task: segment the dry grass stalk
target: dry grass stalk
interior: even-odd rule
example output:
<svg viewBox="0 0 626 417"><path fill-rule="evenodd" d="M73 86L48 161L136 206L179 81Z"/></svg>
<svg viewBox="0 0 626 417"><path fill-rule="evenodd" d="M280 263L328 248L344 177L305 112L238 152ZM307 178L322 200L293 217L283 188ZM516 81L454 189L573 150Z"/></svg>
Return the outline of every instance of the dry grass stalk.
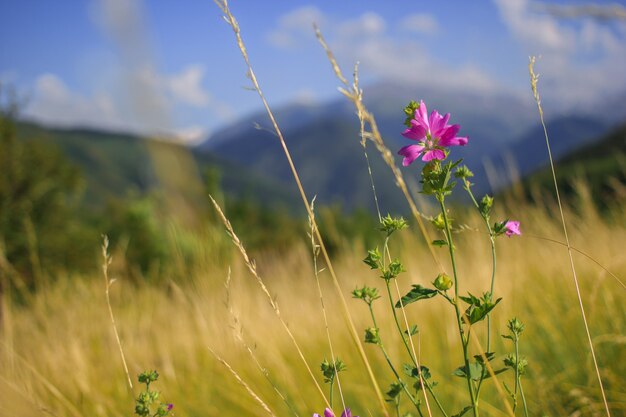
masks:
<svg viewBox="0 0 626 417"><path fill-rule="evenodd" d="M607 416L611 415L596 357L583 303L576 271L573 258L573 251L570 242L567 229L557 181L555 169L551 151L550 143L544 119L544 115L538 90L537 85L539 77L534 71L534 66L536 61L536 57L530 57L528 66L530 78L531 87L538 110L545 138L555 190L565 241L567 248L572 275L574 282L579 305L594 366L601 392Z"/></svg>
<svg viewBox="0 0 626 417"><path fill-rule="evenodd" d="M243 327L240 320L231 303L230 291L231 271L229 267L227 278L225 285L226 291L226 307L233 321L233 325L232 327L233 333L236 339L244 348L250 356L257 367L261 372L277 394L295 416L300 417L292 405L271 378L268 370L260 362L252 347L247 343L243 336Z"/></svg>
<svg viewBox="0 0 626 417"><path fill-rule="evenodd" d="M401 189L407 200L413 215L416 220L428 247L433 260L437 265L439 269L444 270L434 251L431 240L422 220L423 215L418 210L409 192L401 172L395 163L395 158L391 152L386 146L379 131L374 117L365 107L362 100L362 91L359 87L358 80L358 66L355 66L353 86L350 86L341 71L332 52L325 41L319 29L315 27L316 35L320 43L326 52L327 56L336 75L346 88L340 88L341 92L352 101L355 106L360 123L362 141L361 142L364 147L366 139L372 140L385 161L390 168L396 180L396 185ZM425 384L422 377L418 358L412 338L409 338L411 346L413 358L419 373L420 380L420 384L424 393L426 393ZM407 332L409 329L409 324L404 307L401 302L401 309ZM432 415L427 395L424 395L426 405L429 416L433 416ZM401 298L401 294L397 282L395 282L398 297ZM370 132L366 132L365 128L366 122L370 127ZM376 198L376 204L378 209L378 202ZM369 170L369 159L367 159L368 163ZM369 172L371 177L371 169Z"/></svg>
<svg viewBox="0 0 626 417"><path fill-rule="evenodd" d="M335 74L344 85L345 88L341 87L338 90L347 97L354 104L362 129L361 133L363 140L369 139L373 142L394 176L396 184L403 194L417 223L421 233L428 247L433 260L443 273L443 268L435 252L431 239L427 230L424 225L423 220L424 215L419 211L408 189L402 173L395 163L395 157L385 144L376 122L375 118L367 109L362 100L362 91L359 87L358 82L358 75L355 70L354 81L352 85L348 83L335 59L334 55L328 46L319 29L315 26L315 30L318 40L325 51ZM365 131L365 124L370 125L370 132Z"/></svg>
<svg viewBox="0 0 626 417"><path fill-rule="evenodd" d="M287 146L281 131L269 106L265 98L252 68L245 46L242 39L238 23L230 11L227 0L215 0L215 2L222 11L226 21L232 28L236 38L237 44L242 54L248 70L247 74L253 84L255 90L258 94L270 119L276 134L282 147L298 189L304 206L309 217L312 215L312 210ZM370 363L367 357L353 321L342 289L327 251L318 227L315 227L315 234L320 247L320 250L332 278L333 284L339 296L342 308L342 312L348 326L351 337L358 351L364 365L368 373L370 381L377 397L383 415L388 416L382 392L375 377Z"/></svg>
<svg viewBox="0 0 626 417"><path fill-rule="evenodd" d="M255 278L261 289L266 296L272 308L292 342L300 358L307 370L311 379L314 383L319 393L328 407L330 407L330 403L316 379L297 341L283 318L276 300L272 297L263 280L257 271L255 262L250 259L244 246L235 233L230 222L226 217L217 202L210 196L209 196L218 214L225 226L233 242L240 252L243 258L245 263L249 270Z"/></svg>
<svg viewBox="0 0 626 417"><path fill-rule="evenodd" d="M252 398L271 416L276 417L276 416L269 407L255 392L228 363L215 352L211 348L207 348L215 357L220 363L222 363L235 378L239 384L243 386Z"/></svg>
<svg viewBox="0 0 626 417"><path fill-rule="evenodd" d="M107 236L105 234L103 237L102 253L103 259L102 269L105 282L105 288L106 300L113 330L114 332L119 350L130 391L133 392L133 386L132 382L119 335L110 301L109 289L115 280L108 277L108 268L112 260L108 252L109 241Z"/></svg>

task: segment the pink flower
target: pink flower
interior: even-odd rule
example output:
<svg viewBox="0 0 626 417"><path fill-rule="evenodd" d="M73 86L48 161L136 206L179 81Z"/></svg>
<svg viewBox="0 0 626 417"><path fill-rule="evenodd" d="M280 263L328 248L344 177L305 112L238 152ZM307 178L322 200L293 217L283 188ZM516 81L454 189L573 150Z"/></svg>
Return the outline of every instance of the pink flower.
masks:
<svg viewBox="0 0 626 417"><path fill-rule="evenodd" d="M351 410L347 407L341 415L341 417L359 417L357 416L352 416ZM324 417L335 417L334 414L331 409L327 408L326 408L324 412ZM319 414L315 413L314 412L313 417L321 417Z"/></svg>
<svg viewBox="0 0 626 417"><path fill-rule="evenodd" d="M421 155L423 161L427 162L434 159L441 160L445 159L445 155L444 148L452 146L462 146L466 145L468 141L468 137L457 137L456 135L460 129L460 125L447 125L450 114L442 115L435 110L428 116L426 105L423 101L420 101L420 105L415 111L415 117L411 121L411 127L403 132L402 135L412 140L418 141L418 144L406 146L400 149L398 153L404 156L403 162L403 166L408 166Z"/></svg>
<svg viewBox="0 0 626 417"><path fill-rule="evenodd" d="M507 221L505 225L505 232L506 236L510 237L514 235L521 235L520 226L520 222L518 221Z"/></svg>

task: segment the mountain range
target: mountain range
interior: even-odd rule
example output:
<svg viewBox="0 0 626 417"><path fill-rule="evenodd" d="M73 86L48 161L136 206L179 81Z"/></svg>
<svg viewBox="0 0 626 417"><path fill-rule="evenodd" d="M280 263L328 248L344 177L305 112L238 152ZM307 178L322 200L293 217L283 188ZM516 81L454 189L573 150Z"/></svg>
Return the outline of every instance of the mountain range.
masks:
<svg viewBox="0 0 626 417"><path fill-rule="evenodd" d="M301 206L294 181L278 140L265 113L256 113L225 127L197 146L189 148L173 143L126 134L83 129L53 129L22 121L17 131L22 138L38 138L55 142L87 176L86 198L93 204L100 204L109 196L121 197L129 193L144 193L164 185L189 189L195 195L203 196L202 178L208 168L221 172L221 185L229 198L250 197L267 206L277 205L291 207L297 212ZM525 98L510 94L483 94L453 91L437 91L424 87L410 87L381 82L364 90L364 102L374 115L387 146L394 152L409 141L401 136L404 118L402 110L410 99L424 99L429 108L452 113L451 122L461 124L460 135L469 136L469 145L452 149L451 159L462 158L474 173L477 193L494 193L511 182L539 170L547 161L547 150L536 107L530 96ZM347 211L363 207L373 212L374 204L367 162L370 164L374 184L383 212L407 212L406 202L395 186L391 173L374 147L368 143L366 160L360 141L358 120L350 103L343 98L324 103L312 104L295 103L276 109L275 114L309 198L316 195L318 204L337 204ZM550 138L553 157L558 160L596 141L626 117L624 106L616 102L614 110L581 108L581 112L548 117L547 128ZM417 191L420 161L403 170L410 187ZM206 204L205 198L195 197L199 204Z"/></svg>
<svg viewBox="0 0 626 417"><path fill-rule="evenodd" d="M378 126L389 148L393 151L410 142L401 136L404 118L402 110L411 99L423 98L429 108L452 113L451 123L461 124L460 135L469 136L468 146L452 149L451 159L462 158L475 174L474 180L477 193L494 193L511 183L537 170L546 164L548 157L543 131L535 104L530 94L525 98L510 94L488 94L437 91L427 88L401 86L390 83L382 83L365 90L364 97L365 104L376 117ZM359 123L348 100L338 100L321 104L296 104L277 109L275 114L304 185L310 196L317 195L318 201L328 204L338 203L348 210L363 206L373 211L374 205L366 161L359 137ZM193 150L201 154L213 154L242 165L287 187L295 188L289 167L266 114L258 113L217 132ZM557 160L596 140L626 117L624 110L616 105L617 111L611 112L594 108L581 108L580 112L549 117L547 123L553 157ZM369 145L368 155L378 196L384 211L405 212L407 208L403 198L395 187L391 174L374 147ZM408 182L416 189L419 167L413 166L403 169Z"/></svg>

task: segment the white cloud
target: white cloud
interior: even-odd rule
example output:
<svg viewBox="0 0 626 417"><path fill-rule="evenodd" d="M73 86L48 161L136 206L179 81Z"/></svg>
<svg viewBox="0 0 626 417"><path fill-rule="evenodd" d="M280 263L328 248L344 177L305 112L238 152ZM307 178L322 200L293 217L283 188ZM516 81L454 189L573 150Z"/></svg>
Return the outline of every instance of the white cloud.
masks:
<svg viewBox="0 0 626 417"><path fill-rule="evenodd" d="M534 14L530 9L528 0L494 0L505 22L513 33L523 41L545 52L550 52L556 50L568 50L574 47L574 41L573 34L569 30L559 27L558 23L552 16Z"/></svg>
<svg viewBox="0 0 626 417"><path fill-rule="evenodd" d="M520 43L526 55L541 55L542 59L538 62L538 69L542 74L540 87L545 97L549 97L564 109L575 106L587 106L600 103L606 98L626 91L626 23L602 21L588 17L563 20L538 8L535 3L528 0L494 0L505 23L513 35Z"/></svg>
<svg viewBox="0 0 626 417"><path fill-rule="evenodd" d="M267 34L266 39L272 46L283 49L289 49L297 46L300 41L304 38L313 39L313 23L323 27L327 20L323 13L317 8L313 6L305 6L294 10L285 14L279 18L277 27Z"/></svg>
<svg viewBox="0 0 626 417"><path fill-rule="evenodd" d="M191 143L207 134L203 127L197 126L172 127L169 119L162 121L154 120L154 114L175 114L174 110L182 105L205 108L219 119L225 122L233 121L235 111L229 106L214 99L200 86L203 70L200 66L190 65L178 73L168 76L158 75L151 67L146 67L133 73L131 78L138 87L136 91L152 91L151 97L157 97L158 101L150 103L143 98L139 98L134 95L117 94L116 90L98 92L88 95L73 91L55 74L43 74L36 79L31 100L24 112L25 116L49 125L66 127L81 126L110 130L125 131L142 134L169 133L187 143ZM137 100L128 104L128 100ZM128 111L129 106L133 111Z"/></svg>
<svg viewBox="0 0 626 417"><path fill-rule="evenodd" d="M412 14L405 17L400 21L399 27L403 30L410 32L418 33L423 34L436 34L439 30L439 26L437 21L434 16L428 14L420 13L418 14Z"/></svg>
<svg viewBox="0 0 626 417"><path fill-rule="evenodd" d="M355 19L345 21L338 24L337 32L340 36L347 37L370 36L377 36L383 34L386 29L386 22L381 16L373 12L367 12Z"/></svg>
<svg viewBox="0 0 626 417"><path fill-rule="evenodd" d="M44 74L36 79L33 98L25 110L25 115L45 123L61 126L92 126L100 128L117 129L129 128L128 121L124 121L116 110L111 96L105 93L99 93L89 97L71 91L63 81L53 74Z"/></svg>
<svg viewBox="0 0 626 417"><path fill-rule="evenodd" d="M339 20L330 16L324 16L317 8L301 8L287 14L280 18L276 29L269 34L268 39L273 46L284 48L301 47L304 42L302 30L310 31L310 23L314 16L326 22L328 26L322 31L339 61L351 68L354 62L360 62L361 74L395 80L401 82L416 83L420 82L458 88L494 90L497 86L487 74L474 66L461 64L453 68L433 58L426 47L417 41L388 31L388 24L382 16L373 12L367 12L355 18L344 20ZM434 33L439 29L435 17L427 14L413 14L402 19L399 24L401 30L421 31L423 33Z"/></svg>

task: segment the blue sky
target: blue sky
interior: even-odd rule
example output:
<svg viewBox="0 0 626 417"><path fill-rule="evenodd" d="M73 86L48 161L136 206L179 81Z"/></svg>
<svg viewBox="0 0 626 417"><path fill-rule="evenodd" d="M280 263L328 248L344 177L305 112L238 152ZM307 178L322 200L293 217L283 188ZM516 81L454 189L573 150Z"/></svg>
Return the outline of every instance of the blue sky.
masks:
<svg viewBox="0 0 626 417"><path fill-rule="evenodd" d="M257 76L271 104L277 106L295 101L320 102L338 97L337 83L310 26L316 20L348 75L355 60L361 63L361 78L368 83L387 78L403 83L426 83L444 88L478 90L485 94L502 93L528 95L527 56L542 55L537 69L542 73L543 98L563 108L589 105L615 93L626 91L626 21L605 21L589 18L561 19L544 12L542 4L581 5L583 1L541 3L524 0L402 2L398 1L282 1L230 0L231 9L239 21ZM212 0L68 0L52 2L42 0L0 1L0 82L13 85L25 99L24 116L50 124L62 126L83 126L148 133L168 133L191 142L260 108L258 97L246 88L245 69L231 31ZM607 6L614 1L596 2Z"/></svg>

